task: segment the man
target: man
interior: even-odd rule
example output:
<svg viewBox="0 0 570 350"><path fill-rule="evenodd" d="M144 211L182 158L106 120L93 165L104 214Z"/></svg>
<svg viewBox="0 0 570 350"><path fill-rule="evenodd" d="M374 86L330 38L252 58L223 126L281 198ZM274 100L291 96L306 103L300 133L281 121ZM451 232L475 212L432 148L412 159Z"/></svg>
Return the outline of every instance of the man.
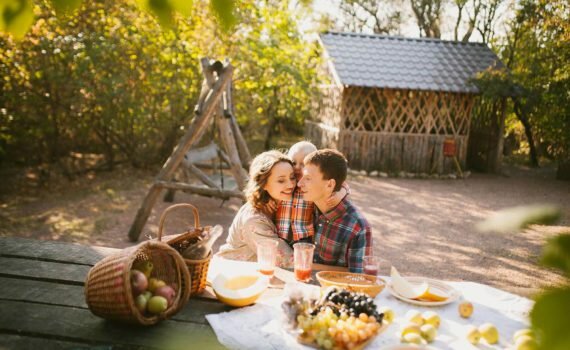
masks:
<svg viewBox="0 0 570 350"><path fill-rule="evenodd" d="M347 173L347 159L339 152L332 149L324 149L310 153L304 160L303 176L298 185L305 201L313 201L316 207L314 219L315 235L315 263L348 267L350 272L363 272L363 256L372 254L372 238L371 229L367 221L358 209L345 197L341 202L334 206L327 205L327 200L333 192L338 191L346 179Z"/></svg>

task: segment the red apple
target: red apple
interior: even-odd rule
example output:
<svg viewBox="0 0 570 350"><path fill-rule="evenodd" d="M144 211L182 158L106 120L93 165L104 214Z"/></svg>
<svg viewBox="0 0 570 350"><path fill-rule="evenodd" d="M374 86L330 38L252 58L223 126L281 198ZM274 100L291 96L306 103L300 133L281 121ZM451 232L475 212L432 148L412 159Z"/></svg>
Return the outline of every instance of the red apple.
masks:
<svg viewBox="0 0 570 350"><path fill-rule="evenodd" d="M164 297L167 301L168 302L168 306L171 306L173 302L176 295L176 293L174 289L170 286L169 285L165 285L160 287L155 290L154 295L155 296L160 296Z"/></svg>
<svg viewBox="0 0 570 350"><path fill-rule="evenodd" d="M145 275L141 271L134 269L130 271L130 277L134 297L135 296L137 296L147 290L148 284L148 280Z"/></svg>

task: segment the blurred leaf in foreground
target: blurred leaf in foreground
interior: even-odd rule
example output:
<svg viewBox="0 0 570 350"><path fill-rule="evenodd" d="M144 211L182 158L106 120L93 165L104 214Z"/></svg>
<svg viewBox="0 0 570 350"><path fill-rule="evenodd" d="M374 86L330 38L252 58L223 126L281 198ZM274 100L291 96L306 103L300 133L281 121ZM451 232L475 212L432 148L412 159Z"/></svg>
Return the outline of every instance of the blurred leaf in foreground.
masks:
<svg viewBox="0 0 570 350"><path fill-rule="evenodd" d="M550 205L530 205L528 206L521 206L504 209L497 212L487 219L477 225L477 229L481 231L510 232L521 230L533 224L549 225L557 222L561 216L561 212L558 207Z"/></svg>
<svg viewBox="0 0 570 350"><path fill-rule="evenodd" d="M531 313L532 324L535 331L539 338L540 349L549 350L565 350L570 349L570 332L568 332L568 325L570 325L570 288L566 288L551 290L545 292L538 297Z"/></svg>
<svg viewBox="0 0 570 350"><path fill-rule="evenodd" d="M34 15L31 0L0 0L0 31L10 33L17 39L23 38L34 21Z"/></svg>
<svg viewBox="0 0 570 350"><path fill-rule="evenodd" d="M543 250L541 263L545 266L552 267L560 270L565 273L567 277L570 277L570 233L567 233L550 238L544 247Z"/></svg>

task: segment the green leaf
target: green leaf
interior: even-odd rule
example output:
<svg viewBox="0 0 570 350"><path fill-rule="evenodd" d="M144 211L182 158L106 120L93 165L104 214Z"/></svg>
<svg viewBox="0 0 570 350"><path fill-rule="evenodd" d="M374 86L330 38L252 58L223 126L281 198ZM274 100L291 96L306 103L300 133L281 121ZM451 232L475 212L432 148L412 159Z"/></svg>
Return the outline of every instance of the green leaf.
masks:
<svg viewBox="0 0 570 350"><path fill-rule="evenodd" d="M549 239L543 249L542 257L541 261L543 265L559 269L566 274L566 276L570 277L570 234L562 234Z"/></svg>
<svg viewBox="0 0 570 350"><path fill-rule="evenodd" d="M236 19L234 13L234 0L210 0L210 5L214 13L219 20L221 25L224 30L228 30L232 28L236 23Z"/></svg>
<svg viewBox="0 0 570 350"><path fill-rule="evenodd" d="M0 4L0 30L2 31L11 33L15 38L20 39L25 35L34 21L34 16L31 1L27 0L3 0Z"/></svg>
<svg viewBox="0 0 570 350"><path fill-rule="evenodd" d="M160 24L165 27L171 28L173 25L173 8L168 0L138 0L140 7L150 13L156 16Z"/></svg>
<svg viewBox="0 0 570 350"><path fill-rule="evenodd" d="M74 11L79 8L82 2L82 0L52 0L52 3L54 8L57 15L64 15L72 13Z"/></svg>
<svg viewBox="0 0 570 350"><path fill-rule="evenodd" d="M570 288L552 290L545 292L538 297L531 313L531 319L532 325L537 335L539 335L539 341L540 349L557 350L563 350L570 349L570 332L568 332L568 326L570 323Z"/></svg>
<svg viewBox="0 0 570 350"><path fill-rule="evenodd" d="M551 205L530 205L508 208L497 212L487 219L476 226L481 231L509 232L521 230L533 224L539 224L546 225L555 223L560 219L561 215L560 209Z"/></svg>

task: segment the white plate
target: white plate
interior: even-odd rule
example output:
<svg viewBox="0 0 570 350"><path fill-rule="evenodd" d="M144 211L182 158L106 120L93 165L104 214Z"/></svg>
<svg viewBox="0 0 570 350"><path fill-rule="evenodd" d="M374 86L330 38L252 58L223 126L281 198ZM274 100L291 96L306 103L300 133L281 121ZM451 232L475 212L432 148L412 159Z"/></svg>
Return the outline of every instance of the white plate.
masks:
<svg viewBox="0 0 570 350"><path fill-rule="evenodd" d="M405 277L405 279L413 285L419 285L424 282L428 283L430 288L435 294L442 295L447 295L448 299L444 301L435 302L417 300L406 298L402 296L395 291L391 282L388 285L388 289L393 296L405 302L416 305L423 306L438 306L445 305L451 303L455 301L459 298L460 294L457 290L453 288L449 285L441 281L436 280L423 277Z"/></svg>

